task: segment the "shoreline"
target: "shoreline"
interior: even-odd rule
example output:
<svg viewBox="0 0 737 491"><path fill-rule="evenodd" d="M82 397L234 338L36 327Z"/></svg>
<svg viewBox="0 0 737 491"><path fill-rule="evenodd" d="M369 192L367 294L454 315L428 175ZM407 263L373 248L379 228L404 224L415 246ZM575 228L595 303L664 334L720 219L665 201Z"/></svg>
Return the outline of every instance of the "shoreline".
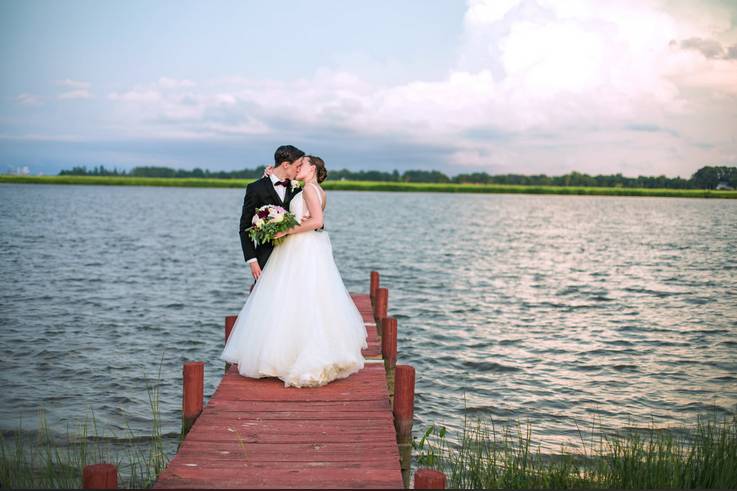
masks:
<svg viewBox="0 0 737 491"><path fill-rule="evenodd" d="M323 187L327 190L400 192L428 192L482 194L544 194L610 196L632 196L737 199L737 191L690 189L597 187L508 185L492 184L420 183L364 181L328 181L323 182ZM243 188L254 179L166 178L155 178L112 176L24 176L0 175L0 183L32 184L75 185L151 186L215 188Z"/></svg>
<svg viewBox="0 0 737 491"><path fill-rule="evenodd" d="M676 425L657 425L643 421L634 425L606 426L594 416L591 426L585 425L580 437L590 441L590 447L577 447L581 440L571 436L556 452L545 452L545 442L523 415L494 423L494 417L476 415L471 418L466 407L458 428L452 429L437 420L418 429L412 451L412 470L435 469L445 472L456 489L477 489L509 488L515 482L534 489L606 489L627 487L631 489L734 489L735 479L733 470L737 415L706 414ZM45 416L47 410L41 406L42 417L35 429L8 429L0 440L4 450L0 463L0 471L8 477L8 488L79 488L85 465L84 455L118 463L118 489L149 489L176 455L182 436L179 432L161 433L155 424L150 433L109 438L106 434L116 435L115 430L96 422L95 410L75 422L76 430L56 430L48 426ZM161 421L161 412L157 404L149 403L152 421ZM155 386L147 389L158 391L161 381L160 374ZM674 473L673 468L689 469L690 472Z"/></svg>

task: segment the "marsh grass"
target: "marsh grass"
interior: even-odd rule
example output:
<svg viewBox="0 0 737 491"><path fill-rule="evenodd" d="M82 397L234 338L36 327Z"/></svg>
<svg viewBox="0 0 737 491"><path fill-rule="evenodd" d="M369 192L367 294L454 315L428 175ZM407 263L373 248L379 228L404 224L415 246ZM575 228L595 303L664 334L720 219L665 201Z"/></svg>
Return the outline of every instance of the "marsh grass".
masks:
<svg viewBox="0 0 737 491"><path fill-rule="evenodd" d="M398 182L350 181L335 181L327 180L322 185L327 190L406 192L480 193L521 194L552 194L575 195L686 197L705 198L728 198L737 199L737 191L723 191L692 189L665 189L606 187L537 186L488 184L422 183ZM243 188L253 180L247 179L170 178L152 178L121 176L24 176L0 175L0 183L67 184L155 186L174 187L235 188Z"/></svg>
<svg viewBox="0 0 737 491"><path fill-rule="evenodd" d="M146 488L151 486L160 472L167 466L168 460L163 448L159 409L161 370L160 364L156 382L152 384L145 383L152 415L152 428L150 436L135 436L127 424L127 437L120 437L112 430L108 432L98 426L93 410L79 425L78 430L73 432L67 424L65 437L56 437L48 427L44 409L39 410L39 429L32 433L22 431L22 417L17 431L9 437L0 434L0 488L82 488L82 472L85 465L97 463L112 463L118 467L118 488Z"/></svg>
<svg viewBox="0 0 737 491"><path fill-rule="evenodd" d="M576 450L562 446L559 454L553 455L542 453L539 445L534 446L530 422L523 425L519 422L498 426L493 419L485 421L478 417L472 422L464 417L462 432L457 442L449 443L446 427L438 425L429 426L419 441L413 441L417 466L437 469L446 472L449 488L534 488L538 489L593 488L648 489L737 488L737 414L719 421L717 416L699 418L694 426L680 429L656 429L652 423L649 428L634 428L606 431L594 420L588 437L578 428L580 440Z"/></svg>

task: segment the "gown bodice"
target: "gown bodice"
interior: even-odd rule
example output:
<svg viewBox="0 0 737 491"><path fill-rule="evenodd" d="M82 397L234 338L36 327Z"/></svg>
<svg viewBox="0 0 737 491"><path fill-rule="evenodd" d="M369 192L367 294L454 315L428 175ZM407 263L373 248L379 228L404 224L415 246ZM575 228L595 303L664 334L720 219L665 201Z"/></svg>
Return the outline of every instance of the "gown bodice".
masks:
<svg viewBox="0 0 737 491"><path fill-rule="evenodd" d="M304 190L300 190L292 199L289 205L289 211L294 214L298 223L301 223L302 218L305 214L309 212L306 208L303 197ZM321 207L323 203L321 194L318 189L317 195L321 205Z"/></svg>

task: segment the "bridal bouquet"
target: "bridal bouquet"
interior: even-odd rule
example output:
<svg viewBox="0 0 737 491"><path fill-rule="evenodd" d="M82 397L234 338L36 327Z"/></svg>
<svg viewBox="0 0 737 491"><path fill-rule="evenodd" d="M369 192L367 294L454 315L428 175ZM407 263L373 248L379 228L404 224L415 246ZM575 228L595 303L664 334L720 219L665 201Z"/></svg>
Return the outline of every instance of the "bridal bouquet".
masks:
<svg viewBox="0 0 737 491"><path fill-rule="evenodd" d="M260 244L271 243L276 245L282 242L284 238L274 239L275 235L299 224L298 223L295 216L282 207L274 205L265 205L257 209L252 221L252 226L248 228L249 235L257 248Z"/></svg>

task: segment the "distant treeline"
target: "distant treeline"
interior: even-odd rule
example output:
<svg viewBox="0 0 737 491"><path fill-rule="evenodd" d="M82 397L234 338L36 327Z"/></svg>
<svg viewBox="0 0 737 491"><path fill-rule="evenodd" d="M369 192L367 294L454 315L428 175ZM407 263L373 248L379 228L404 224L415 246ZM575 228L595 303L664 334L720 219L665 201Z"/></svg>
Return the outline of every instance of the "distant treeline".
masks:
<svg viewBox="0 0 737 491"><path fill-rule="evenodd" d="M386 172L380 171L351 171L346 169L329 171L329 180L430 183L460 183L559 186L692 189L737 188L737 167L719 166L707 166L698 170L688 179L678 177L670 178L663 175L655 177L649 176L625 177L621 174L592 176L584 173L574 172L559 176L510 174L492 175L484 172L464 174L450 177L439 171L415 170ZM129 171L105 168L104 166L96 166L89 169L85 166L76 166L69 170L62 170L59 175L122 176L139 177L245 179L257 178L263 175L264 166L234 171L211 171L199 168L188 170L149 166L135 167Z"/></svg>
<svg viewBox="0 0 737 491"><path fill-rule="evenodd" d="M184 178L210 178L233 179L252 179L262 176L266 166L260 166L253 169L247 169L232 171L210 171L206 169L196 168L192 170L175 169L167 167L153 166L138 166L129 171L123 170L118 170L117 168L109 169L102 165L93 167L89 169L85 166L76 166L69 170L63 170L58 173L61 175L116 176L145 177Z"/></svg>

